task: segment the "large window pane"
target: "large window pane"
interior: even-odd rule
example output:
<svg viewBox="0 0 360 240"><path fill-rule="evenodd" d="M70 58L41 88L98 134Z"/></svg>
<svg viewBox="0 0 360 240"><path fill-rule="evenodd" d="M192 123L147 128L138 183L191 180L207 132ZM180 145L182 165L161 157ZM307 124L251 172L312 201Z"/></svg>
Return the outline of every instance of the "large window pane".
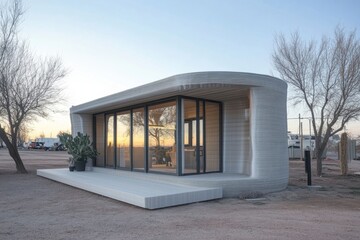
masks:
<svg viewBox="0 0 360 240"><path fill-rule="evenodd" d="M116 153L117 162L116 164L117 168L124 168L131 169L130 150L130 113L131 112L127 111L125 112L117 113L116 119L117 123L116 128L116 135L117 155Z"/></svg>
<svg viewBox="0 0 360 240"><path fill-rule="evenodd" d="M144 142L144 130L145 132L144 125L144 108L140 108L138 109L134 109L133 112L133 147L132 151L133 159L133 169L142 170L144 170L145 147Z"/></svg>
<svg viewBox="0 0 360 240"><path fill-rule="evenodd" d="M183 130L184 132L184 136L183 173L187 174L190 173L204 172L204 158L203 135L203 124L204 120L203 113L204 108L203 105L203 101L199 100L198 103L198 110L197 107L197 100L188 99L184 99L183 103L184 109L184 126Z"/></svg>
<svg viewBox="0 0 360 240"><path fill-rule="evenodd" d="M184 127L183 132L184 130L184 137L183 135L184 140L184 144L185 146L190 145L190 123L188 122L184 122Z"/></svg>
<svg viewBox="0 0 360 240"><path fill-rule="evenodd" d="M219 103L209 102L205 102L205 113L206 135L206 172L219 171L220 169L220 107Z"/></svg>
<svg viewBox="0 0 360 240"><path fill-rule="evenodd" d="M114 167L114 116L112 115L108 115L106 116L107 132L106 151L106 167Z"/></svg>
<svg viewBox="0 0 360 240"><path fill-rule="evenodd" d="M148 138L149 144L148 161L149 168L150 170L174 173L176 173L176 143L175 139L176 123L176 101L172 101L151 106L148 109Z"/></svg>
<svg viewBox="0 0 360 240"><path fill-rule="evenodd" d="M183 165L183 173L187 174L188 173L197 173L197 169L196 150L197 146L196 121L196 100L185 99L183 100L184 112L184 129L183 127L184 135L184 142Z"/></svg>
<svg viewBox="0 0 360 240"><path fill-rule="evenodd" d="M105 137L104 139L105 134L104 121L104 114L99 114L95 116L96 132L96 150L97 150L99 154L96 158L96 160L95 165L101 167L105 166L104 165L104 143Z"/></svg>
<svg viewBox="0 0 360 240"><path fill-rule="evenodd" d="M199 101L199 146L200 165L200 172L204 172L204 144L203 146L204 138L204 101Z"/></svg>
<svg viewBox="0 0 360 240"><path fill-rule="evenodd" d="M203 123L204 113L203 115L204 111L204 106L203 108L204 103L203 101L199 101L199 117L200 121L199 124L200 136L200 140L199 138L201 150L203 150L203 130L204 128Z"/></svg>

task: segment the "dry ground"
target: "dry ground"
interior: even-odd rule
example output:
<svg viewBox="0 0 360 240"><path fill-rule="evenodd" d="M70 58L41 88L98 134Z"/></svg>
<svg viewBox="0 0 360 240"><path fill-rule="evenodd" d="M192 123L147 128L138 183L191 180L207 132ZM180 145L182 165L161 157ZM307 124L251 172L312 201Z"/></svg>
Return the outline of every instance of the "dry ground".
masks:
<svg viewBox="0 0 360 240"><path fill-rule="evenodd" d="M360 170L360 161L353 161L350 166L350 175L345 177L339 175L338 161L327 159L324 163L324 177L313 177L313 184L322 186L317 190L309 190L306 186L306 178L303 161L290 161L290 174L289 187L283 192L268 194L260 201L249 201L233 198L192 204L157 210L146 210L77 189L36 176L35 169L65 167L67 157L66 153L60 152L26 151L21 152L25 164L30 173L26 175L15 174L15 166L5 150L0 150L0 239L162 239L299 239L360 239L360 176L353 173Z"/></svg>

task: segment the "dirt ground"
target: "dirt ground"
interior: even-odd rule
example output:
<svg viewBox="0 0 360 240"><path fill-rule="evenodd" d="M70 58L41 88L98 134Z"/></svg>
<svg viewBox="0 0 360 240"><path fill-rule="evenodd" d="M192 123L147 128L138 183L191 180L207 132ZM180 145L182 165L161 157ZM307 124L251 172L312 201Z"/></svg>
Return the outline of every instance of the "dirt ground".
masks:
<svg viewBox="0 0 360 240"><path fill-rule="evenodd" d="M324 161L324 175L320 177L313 177L313 185L319 185L321 188L309 189L306 185L306 176L304 172L304 162L296 160L290 161L290 176L288 188L284 191L265 195L263 199L258 201L243 200L236 198L204 202L157 210L146 210L39 177L35 173L37 168L54 168L67 166L67 156L65 152L20 151L29 174L15 174L15 165L3 148L0 152L0 239L134 239L248 239L360 239L360 175L353 174L360 171L360 161L351 161L349 176L339 176L338 161L328 159Z"/></svg>

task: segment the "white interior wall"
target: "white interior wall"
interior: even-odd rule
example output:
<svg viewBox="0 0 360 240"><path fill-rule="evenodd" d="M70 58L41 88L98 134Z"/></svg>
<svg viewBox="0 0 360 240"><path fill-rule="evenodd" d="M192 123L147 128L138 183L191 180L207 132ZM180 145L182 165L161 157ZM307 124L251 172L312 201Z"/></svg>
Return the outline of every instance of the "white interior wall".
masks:
<svg viewBox="0 0 360 240"><path fill-rule="evenodd" d="M205 141L206 145L205 149L206 153L205 152L206 162L206 171L210 172L213 171L219 171L220 169L219 163L220 141L219 137L220 131L220 123L219 114L220 108L218 103L206 102L205 105L205 127L206 131L205 136Z"/></svg>

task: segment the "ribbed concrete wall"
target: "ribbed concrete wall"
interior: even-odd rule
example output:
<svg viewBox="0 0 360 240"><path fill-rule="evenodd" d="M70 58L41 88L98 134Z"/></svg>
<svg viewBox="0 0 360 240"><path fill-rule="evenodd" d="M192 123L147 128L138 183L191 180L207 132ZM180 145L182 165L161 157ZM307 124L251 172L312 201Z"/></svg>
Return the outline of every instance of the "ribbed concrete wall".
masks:
<svg viewBox="0 0 360 240"><path fill-rule="evenodd" d="M73 114L70 114L71 119L72 133L75 136L78 132L85 133L89 135L91 140L93 139L93 118L92 114L77 114L71 113Z"/></svg>
<svg viewBox="0 0 360 240"><path fill-rule="evenodd" d="M232 100L223 102L223 118L224 126L223 130L224 144L224 173L238 173L247 175L251 175L251 153L250 136L250 132L249 97L244 97Z"/></svg>
<svg viewBox="0 0 360 240"><path fill-rule="evenodd" d="M273 90L263 87L255 87L250 90L251 118L251 135L252 159L252 170L251 177L259 179L278 180L282 180L287 183L288 179L288 162L287 139L287 119L286 100L287 96L286 91L283 86L279 86L279 90Z"/></svg>

